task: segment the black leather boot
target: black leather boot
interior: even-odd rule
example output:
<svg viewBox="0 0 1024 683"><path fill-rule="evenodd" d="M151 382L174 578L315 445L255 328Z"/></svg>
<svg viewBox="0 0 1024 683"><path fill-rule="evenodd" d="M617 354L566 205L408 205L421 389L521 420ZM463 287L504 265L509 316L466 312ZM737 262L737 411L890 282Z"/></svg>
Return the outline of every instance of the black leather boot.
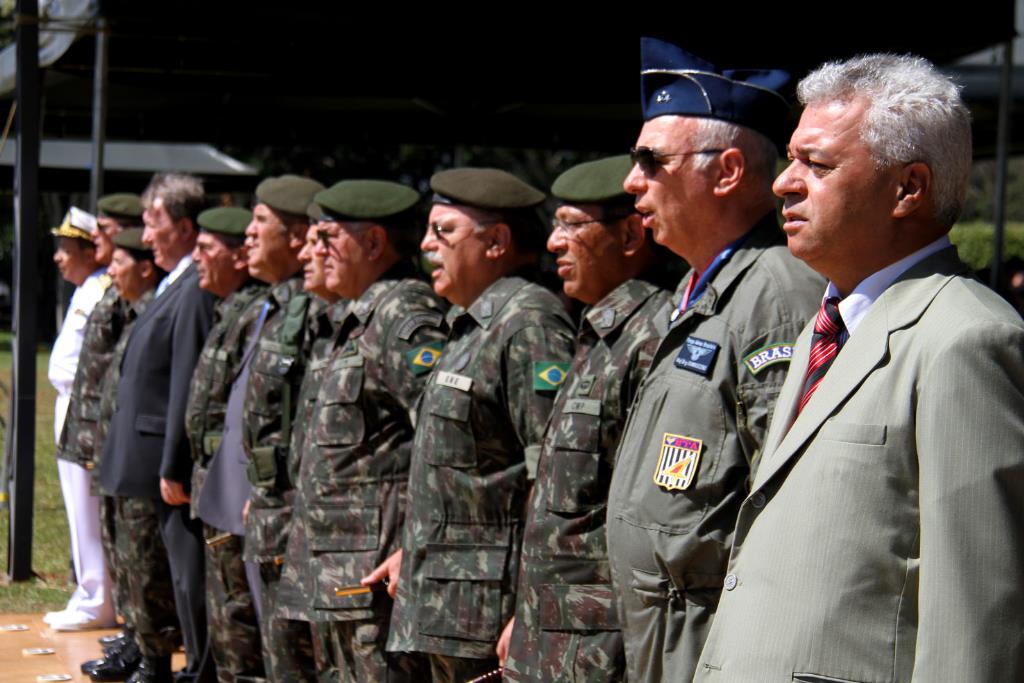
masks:
<svg viewBox="0 0 1024 683"><path fill-rule="evenodd" d="M171 670L171 660L170 656L153 657L147 657L143 656L138 667L132 675L127 679L129 683L172 683Z"/></svg>
<svg viewBox="0 0 1024 683"><path fill-rule="evenodd" d="M90 669L86 670L87 663L82 665L83 672L89 675L91 680L98 683L105 681L124 681L137 669L142 658L139 650L133 639L129 640L121 650L95 663Z"/></svg>

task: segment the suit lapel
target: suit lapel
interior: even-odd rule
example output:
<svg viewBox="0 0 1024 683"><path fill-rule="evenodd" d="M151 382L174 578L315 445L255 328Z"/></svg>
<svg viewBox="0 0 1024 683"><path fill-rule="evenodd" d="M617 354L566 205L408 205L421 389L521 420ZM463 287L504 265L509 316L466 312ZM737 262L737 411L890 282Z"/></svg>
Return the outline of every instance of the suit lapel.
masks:
<svg viewBox="0 0 1024 683"><path fill-rule="evenodd" d="M961 272L964 268L957 258L955 249L950 248L932 255L906 272L878 298L839 354L818 388L787 431L786 426L793 413L798 399L809 353L811 325L802 332L795 354L800 360L798 366L792 366L779 399L763 458L752 488L757 490L770 480L796 456L822 425L888 355L889 339L892 332L910 325L917 320L953 274Z"/></svg>

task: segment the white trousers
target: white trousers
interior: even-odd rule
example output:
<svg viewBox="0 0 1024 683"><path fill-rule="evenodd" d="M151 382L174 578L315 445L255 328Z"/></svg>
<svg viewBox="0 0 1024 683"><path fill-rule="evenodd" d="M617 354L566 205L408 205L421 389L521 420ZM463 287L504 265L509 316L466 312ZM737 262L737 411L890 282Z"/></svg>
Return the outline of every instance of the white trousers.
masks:
<svg viewBox="0 0 1024 683"><path fill-rule="evenodd" d="M90 619L113 622L114 618L110 576L105 563L100 533L100 498L90 493L91 474L84 467L58 458L58 472L68 520L72 558L78 585L66 608L69 613L78 613Z"/></svg>

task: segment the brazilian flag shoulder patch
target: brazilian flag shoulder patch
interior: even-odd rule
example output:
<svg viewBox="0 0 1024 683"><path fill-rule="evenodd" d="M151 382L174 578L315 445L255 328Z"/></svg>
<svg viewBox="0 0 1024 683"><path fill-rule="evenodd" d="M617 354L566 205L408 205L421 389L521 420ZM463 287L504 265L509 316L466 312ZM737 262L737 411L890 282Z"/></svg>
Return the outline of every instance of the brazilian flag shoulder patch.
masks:
<svg viewBox="0 0 1024 683"><path fill-rule="evenodd" d="M533 366L533 389L536 391L553 391L558 389L564 382L567 376L570 366L569 362L553 361L534 361Z"/></svg>
<svg viewBox="0 0 1024 683"><path fill-rule="evenodd" d="M439 341L419 346L406 353L406 359L411 369L415 375L420 375L430 371L434 366L442 355L444 343Z"/></svg>

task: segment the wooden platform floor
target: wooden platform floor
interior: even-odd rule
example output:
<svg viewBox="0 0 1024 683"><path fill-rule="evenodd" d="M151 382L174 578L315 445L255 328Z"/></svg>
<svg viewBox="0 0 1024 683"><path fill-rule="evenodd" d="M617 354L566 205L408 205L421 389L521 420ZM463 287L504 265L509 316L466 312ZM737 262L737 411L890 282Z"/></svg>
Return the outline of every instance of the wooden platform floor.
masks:
<svg viewBox="0 0 1024 683"><path fill-rule="evenodd" d="M116 632L112 630L99 630L79 632L59 632L53 630L43 622L43 614L0 614L0 627L10 624L21 624L28 626L28 630L11 632L0 630L0 683L34 683L41 674L68 674L73 682L90 682L89 676L80 673L80 663L101 656L102 652L97 640L100 636ZM56 653L49 655L26 656L21 652L27 648L52 648ZM184 666L184 655L180 653L173 656L172 665L176 671Z"/></svg>

